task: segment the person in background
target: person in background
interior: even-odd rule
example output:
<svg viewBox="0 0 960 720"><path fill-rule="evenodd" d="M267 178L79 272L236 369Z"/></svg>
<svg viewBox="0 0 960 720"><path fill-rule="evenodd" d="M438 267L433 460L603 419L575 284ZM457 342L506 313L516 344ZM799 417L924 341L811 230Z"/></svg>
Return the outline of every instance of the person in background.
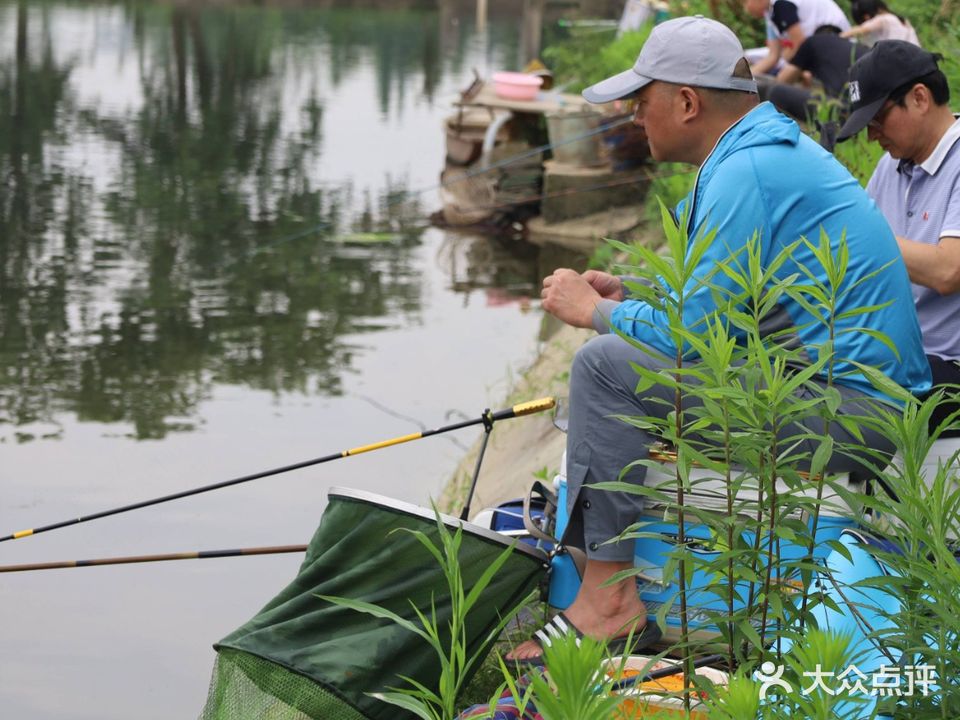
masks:
<svg viewBox="0 0 960 720"><path fill-rule="evenodd" d="M857 365L869 365L914 394L929 390L929 374L907 275L892 231L856 180L830 155L769 103L761 103L741 44L730 28L701 16L674 19L655 26L632 67L583 91L588 102L606 103L629 98L636 100L634 123L646 133L652 157L659 162L681 162L700 167L694 187L674 211L697 259L684 292L683 325L696 333L706 318L720 311L718 295L740 293L734 280L714 270L756 238L764 264L788 245L797 243L791 256L771 274L770 287L804 268L827 286L826 273L809 244L797 241L827 233L836 254L845 235L850 268L838 289L837 326L829 326L812 315L808 305L787 292L765 316L762 329L780 342L805 349L811 359L830 341L834 349L833 386L841 400L838 412L850 421L827 423L818 415L783 427L784 437L829 433L843 453L832 453L826 464L831 473L862 469L863 454L894 453L893 442L870 427L853 427L852 415L868 414L877 403L899 408L899 402L873 386ZM655 374L669 375L677 352L665 310L633 297L622 279L605 272L560 268L543 280L542 308L571 326L596 329L598 334L577 351L571 370L567 443L568 525L561 543L586 550L583 580L571 605L506 656L520 665L537 663L553 637L567 632L607 641L610 652L620 652L632 630L635 650L655 644L661 633L639 597L635 577L614 581L616 574L633 567L634 540L620 540L621 533L638 520L644 507L644 497L634 492L599 490L595 484L618 480L641 486L647 475L643 460L657 437L622 417L667 417L676 399L670 383L638 386L638 365ZM799 386L798 397L816 397L808 385ZM817 374L808 381L824 388L828 378ZM749 301L742 297L734 312L748 312ZM889 338L890 346L877 338L877 332ZM682 289L672 290L675 302Z"/></svg>
<svg viewBox="0 0 960 720"><path fill-rule="evenodd" d="M842 108L840 112L841 119L845 117L846 97L845 89L850 68L857 59L867 52L867 48L840 37L834 29L827 26L822 28L805 40L789 62L785 64L776 77L776 84L769 88L769 99L778 109L800 121L813 121L819 128L818 106L829 99L838 100ZM812 87L812 80L819 81L821 88Z"/></svg>
<svg viewBox="0 0 960 720"><path fill-rule="evenodd" d="M775 71L781 59L789 61L807 38L812 36L822 26L831 26L840 32L850 28L849 22L842 9L832 0L757 0L744 0L744 10L753 17L765 20L767 31L767 53L750 67L755 77Z"/></svg>
<svg viewBox="0 0 960 720"><path fill-rule="evenodd" d="M948 106L950 94L946 77L937 65L940 57L906 41L890 40L878 42L850 71L851 114L838 135L843 142L866 127L869 139L878 143L885 150L866 188L894 231L910 277L925 350L934 385L960 384L960 141L960 122ZM931 430L960 406L955 402L941 405L931 422Z"/></svg>
<svg viewBox="0 0 960 720"><path fill-rule="evenodd" d="M856 38L862 41L865 45L870 46L881 40L900 40L921 46L916 31L907 19L890 11L886 4L881 0L854 0L851 6L851 14L856 25L842 32L841 36L845 38Z"/></svg>

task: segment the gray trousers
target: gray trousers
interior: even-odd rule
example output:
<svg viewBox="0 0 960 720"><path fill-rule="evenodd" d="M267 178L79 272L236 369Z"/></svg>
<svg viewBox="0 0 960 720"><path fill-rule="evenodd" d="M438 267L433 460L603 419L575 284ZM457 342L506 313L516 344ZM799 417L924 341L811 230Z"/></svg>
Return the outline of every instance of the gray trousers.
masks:
<svg viewBox="0 0 960 720"><path fill-rule="evenodd" d="M635 347L615 334L594 337L577 352L571 369L567 450L567 478L569 523L563 539L565 544L585 549L588 558L607 561L630 561L633 557L633 540L604 544L638 520L644 504L643 497L631 493L600 490L591 486L598 482L616 481L625 467L637 459L645 459L651 446L658 438L619 419L616 415L666 417L673 408L674 390L657 384L639 394L635 393L638 377L631 362L655 371L674 366L658 363L655 357ZM838 386L842 399L840 412L864 416L875 402L856 390ZM889 439L866 428L861 428L864 438L863 447L892 456L896 448ZM838 473L862 470L862 466L848 454L834 453L826 469ZM810 418L802 428L796 425L784 427L783 437L794 437L803 432L823 433L826 425L818 418ZM854 444L860 442L834 422L828 430L838 444ZM646 467L636 466L620 479L642 485ZM685 409L700 404L694 397L684 399ZM814 398L814 392L807 389L799 391L799 397Z"/></svg>

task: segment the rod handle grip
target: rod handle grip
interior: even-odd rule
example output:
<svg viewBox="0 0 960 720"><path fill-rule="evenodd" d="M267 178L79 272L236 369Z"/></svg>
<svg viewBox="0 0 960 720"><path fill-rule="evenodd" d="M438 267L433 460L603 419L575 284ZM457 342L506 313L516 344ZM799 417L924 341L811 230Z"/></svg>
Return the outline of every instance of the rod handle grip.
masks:
<svg viewBox="0 0 960 720"><path fill-rule="evenodd" d="M544 397L538 399L518 404L512 407L512 412L514 417L518 417L530 414L537 413L554 408L556 404L555 397Z"/></svg>

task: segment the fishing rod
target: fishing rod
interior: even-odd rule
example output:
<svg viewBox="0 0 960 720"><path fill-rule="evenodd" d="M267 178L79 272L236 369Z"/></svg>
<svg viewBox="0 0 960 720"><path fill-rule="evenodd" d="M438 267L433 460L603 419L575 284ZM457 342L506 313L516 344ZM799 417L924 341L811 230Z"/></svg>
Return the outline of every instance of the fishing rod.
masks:
<svg viewBox="0 0 960 720"><path fill-rule="evenodd" d="M73 568L128 564L197 559L206 559L305 552L308 545L288 545L284 546L273 546L160 554L133 556L110 557L104 558L9 565L0 566L0 573L5 573Z"/></svg>
<svg viewBox="0 0 960 720"><path fill-rule="evenodd" d="M555 398L544 397L492 413L487 411L480 417L437 428L409 434L381 441L317 458L251 474L103 511L35 528L18 531L0 538L0 542L22 538L147 507L244 483L254 480L352 456L480 424L486 427L494 422L549 410L555 406Z"/></svg>

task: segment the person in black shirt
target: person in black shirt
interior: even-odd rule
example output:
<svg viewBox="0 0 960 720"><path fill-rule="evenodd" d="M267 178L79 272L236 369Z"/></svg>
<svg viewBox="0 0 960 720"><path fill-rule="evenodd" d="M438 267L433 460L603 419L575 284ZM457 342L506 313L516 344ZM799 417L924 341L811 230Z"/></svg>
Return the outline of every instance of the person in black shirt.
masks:
<svg viewBox="0 0 960 720"><path fill-rule="evenodd" d="M822 26L834 26L838 32L849 28L849 22L844 13L834 0L744 0L743 5L745 11L752 16L765 21L767 32L767 54L758 60L754 60L751 69L756 78L775 71L780 60L789 62L796 51L808 37L813 36Z"/></svg>
<svg viewBox="0 0 960 720"><path fill-rule="evenodd" d="M857 59L867 52L868 48L840 37L834 28L824 27L803 42L791 60L782 68L769 92L769 99L778 109L800 121L811 122L822 131L821 143L832 149L834 138L823 135L825 117L817 111L826 100L837 103L838 112L828 119L835 121L831 128L844 119L847 111L844 91L850 67ZM814 90L813 83L815 79L820 86Z"/></svg>

